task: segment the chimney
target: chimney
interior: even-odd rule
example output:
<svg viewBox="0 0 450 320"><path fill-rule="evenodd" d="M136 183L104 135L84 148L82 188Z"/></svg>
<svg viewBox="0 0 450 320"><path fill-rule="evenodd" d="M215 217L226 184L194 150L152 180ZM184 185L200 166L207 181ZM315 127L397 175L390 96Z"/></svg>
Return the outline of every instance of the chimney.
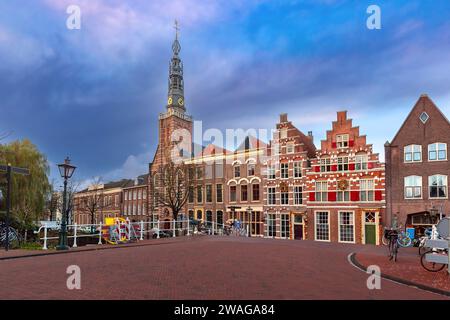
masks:
<svg viewBox="0 0 450 320"><path fill-rule="evenodd" d="M288 113L283 113L281 114L280 115L280 123L283 123L288 121L287 114Z"/></svg>
<svg viewBox="0 0 450 320"><path fill-rule="evenodd" d="M314 140L313 133L312 131L308 131L308 137L313 141Z"/></svg>

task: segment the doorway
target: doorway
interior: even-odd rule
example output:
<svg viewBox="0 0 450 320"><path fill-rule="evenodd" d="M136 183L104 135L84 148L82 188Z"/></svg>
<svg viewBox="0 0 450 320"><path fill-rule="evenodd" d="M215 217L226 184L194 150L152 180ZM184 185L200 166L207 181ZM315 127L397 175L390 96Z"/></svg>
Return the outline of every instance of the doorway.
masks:
<svg viewBox="0 0 450 320"><path fill-rule="evenodd" d="M377 241L376 240L376 217L377 213L372 211L368 212L364 212L364 230L365 244L371 244L376 245Z"/></svg>

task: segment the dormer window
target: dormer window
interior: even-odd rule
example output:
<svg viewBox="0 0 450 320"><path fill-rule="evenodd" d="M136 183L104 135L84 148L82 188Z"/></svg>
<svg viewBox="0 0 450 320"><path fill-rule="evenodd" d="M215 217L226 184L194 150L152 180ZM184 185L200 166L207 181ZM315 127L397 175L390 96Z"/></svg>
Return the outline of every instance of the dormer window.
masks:
<svg viewBox="0 0 450 320"><path fill-rule="evenodd" d="M287 129L285 128L283 129L281 129L280 132L280 139L286 139L287 137Z"/></svg>
<svg viewBox="0 0 450 320"><path fill-rule="evenodd" d="M349 135L347 134L336 135L336 142L337 148L347 148L349 145Z"/></svg>

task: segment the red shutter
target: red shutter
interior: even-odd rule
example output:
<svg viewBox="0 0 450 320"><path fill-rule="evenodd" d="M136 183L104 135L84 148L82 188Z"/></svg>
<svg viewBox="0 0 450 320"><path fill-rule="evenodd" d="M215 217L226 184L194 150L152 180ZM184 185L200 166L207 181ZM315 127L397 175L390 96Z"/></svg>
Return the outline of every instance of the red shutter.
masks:
<svg viewBox="0 0 450 320"><path fill-rule="evenodd" d="M350 163L349 166L349 170L355 170L355 164L354 163Z"/></svg>
<svg viewBox="0 0 450 320"><path fill-rule="evenodd" d="M349 140L349 147L353 147L354 145L354 140Z"/></svg>
<svg viewBox="0 0 450 320"><path fill-rule="evenodd" d="M376 190L375 193L375 201L382 201L382 191L380 190Z"/></svg>
<svg viewBox="0 0 450 320"><path fill-rule="evenodd" d="M359 201L359 191L351 191L351 201Z"/></svg>
<svg viewBox="0 0 450 320"><path fill-rule="evenodd" d="M320 172L320 166L315 166L314 169L315 172Z"/></svg>
<svg viewBox="0 0 450 320"><path fill-rule="evenodd" d="M332 148L335 149L337 148L337 143L336 142L332 142Z"/></svg>
<svg viewBox="0 0 450 320"><path fill-rule="evenodd" d="M368 169L373 169L374 167L374 163L372 162L368 162Z"/></svg>
<svg viewBox="0 0 450 320"><path fill-rule="evenodd" d="M331 168L332 171L337 171L337 165L332 165Z"/></svg>
<svg viewBox="0 0 450 320"><path fill-rule="evenodd" d="M328 192L328 201L332 202L336 201L336 192Z"/></svg>
<svg viewBox="0 0 450 320"><path fill-rule="evenodd" d="M309 201L315 201L315 192L310 192L309 195Z"/></svg>

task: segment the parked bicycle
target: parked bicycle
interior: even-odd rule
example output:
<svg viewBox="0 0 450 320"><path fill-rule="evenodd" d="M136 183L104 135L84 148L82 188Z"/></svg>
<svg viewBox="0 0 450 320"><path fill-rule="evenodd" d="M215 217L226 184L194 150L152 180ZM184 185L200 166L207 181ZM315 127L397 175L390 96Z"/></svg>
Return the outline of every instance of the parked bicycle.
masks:
<svg viewBox="0 0 450 320"><path fill-rule="evenodd" d="M421 255L421 264L423 268L430 272L438 272L445 268L448 264L439 262L443 258L441 257L446 257L443 259L448 259L447 257L449 253L448 254L448 249L431 248L427 248L428 250Z"/></svg>
<svg viewBox="0 0 450 320"><path fill-rule="evenodd" d="M21 243L21 237L17 230L9 226L9 233L8 237L9 239L9 243L11 247L19 246ZM4 246L6 241L6 235L7 231L6 226L7 225L2 222L0 222L0 243L3 247Z"/></svg>
<svg viewBox="0 0 450 320"><path fill-rule="evenodd" d="M399 236L398 230L394 229L385 229L385 231L383 237L388 240L389 256L389 260L393 260L395 262L397 261L398 247L399 246L398 239L398 234Z"/></svg>
<svg viewBox="0 0 450 320"><path fill-rule="evenodd" d="M399 246L404 247L408 247L412 245L412 240L408 234L402 230L399 231L398 229L396 230L397 234L397 241ZM390 245L390 240L387 236L387 235L392 229L385 228L385 231L382 238L382 243L387 246L388 245Z"/></svg>

